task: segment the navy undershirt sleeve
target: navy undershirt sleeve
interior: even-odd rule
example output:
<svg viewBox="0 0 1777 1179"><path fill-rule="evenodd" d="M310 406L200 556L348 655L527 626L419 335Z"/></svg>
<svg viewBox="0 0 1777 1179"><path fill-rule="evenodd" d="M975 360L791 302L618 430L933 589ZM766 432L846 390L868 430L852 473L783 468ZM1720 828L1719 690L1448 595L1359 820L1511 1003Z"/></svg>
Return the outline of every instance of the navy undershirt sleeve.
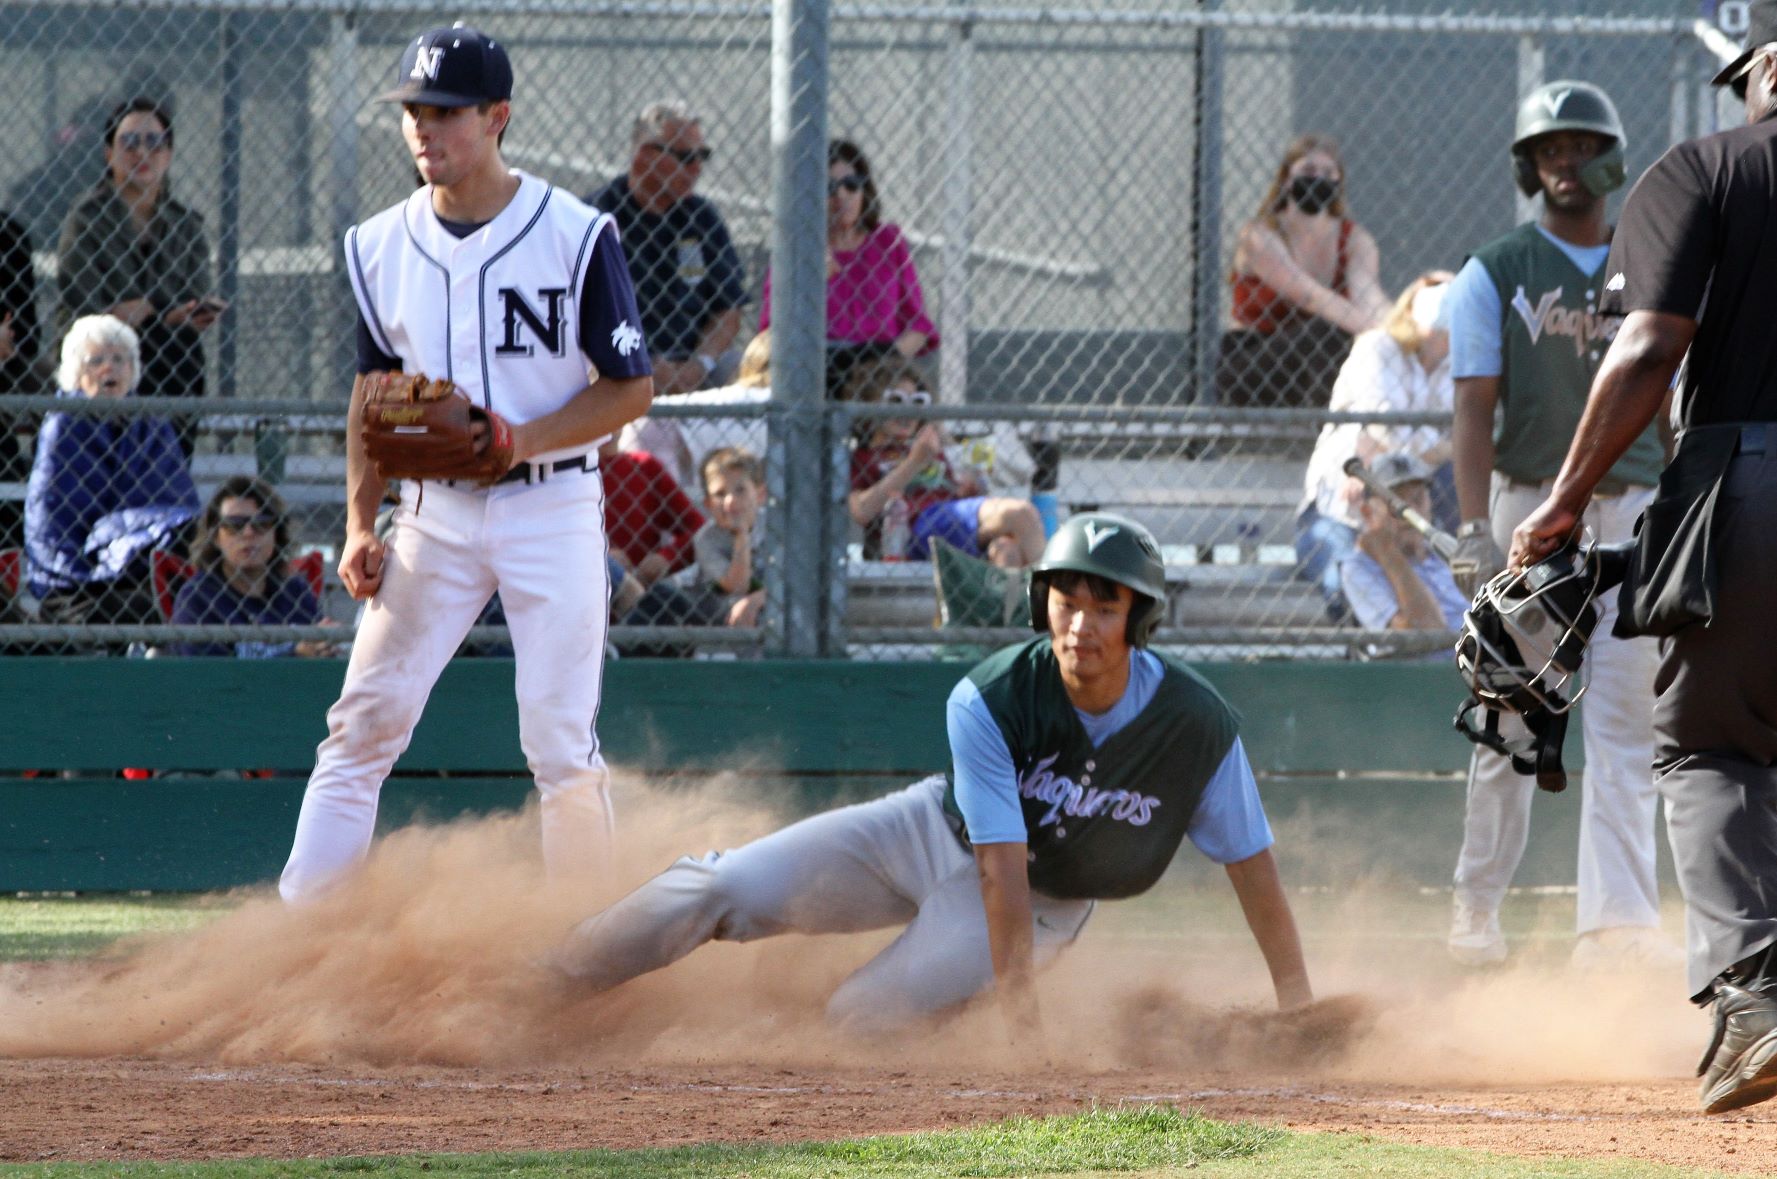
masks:
<svg viewBox="0 0 1777 1179"><path fill-rule="evenodd" d="M618 240L615 222L607 222L594 243L581 292L579 328L582 351L603 377L626 378L650 375L652 366L626 258Z"/></svg>
<svg viewBox="0 0 1777 1179"><path fill-rule="evenodd" d="M357 316L357 364L356 371L361 374L379 371L401 371L404 367L400 360L381 351L360 309Z"/></svg>

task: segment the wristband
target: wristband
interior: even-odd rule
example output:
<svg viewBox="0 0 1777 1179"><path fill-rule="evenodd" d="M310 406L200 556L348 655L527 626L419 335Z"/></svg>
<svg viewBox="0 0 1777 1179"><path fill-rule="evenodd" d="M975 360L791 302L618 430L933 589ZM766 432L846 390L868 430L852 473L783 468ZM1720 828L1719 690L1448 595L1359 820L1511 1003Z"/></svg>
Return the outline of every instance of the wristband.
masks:
<svg viewBox="0 0 1777 1179"><path fill-rule="evenodd" d="M695 353L692 359L696 360L702 367L706 377L710 376L715 371L718 362L714 358L702 353Z"/></svg>

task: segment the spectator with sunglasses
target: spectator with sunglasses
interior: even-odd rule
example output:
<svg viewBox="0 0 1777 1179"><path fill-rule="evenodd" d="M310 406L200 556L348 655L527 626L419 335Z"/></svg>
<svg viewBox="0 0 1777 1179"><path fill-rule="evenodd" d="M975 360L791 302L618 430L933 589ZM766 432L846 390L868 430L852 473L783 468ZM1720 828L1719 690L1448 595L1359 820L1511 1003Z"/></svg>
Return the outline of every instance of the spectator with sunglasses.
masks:
<svg viewBox="0 0 1777 1179"><path fill-rule="evenodd" d="M617 222L653 362L656 395L671 395L724 384L733 378L740 357L734 346L740 323L739 308L746 300L745 272L725 222L714 204L693 192L712 153L704 140L700 118L681 102L654 102L642 110L632 128L629 172L586 197L586 203L612 215Z"/></svg>
<svg viewBox="0 0 1777 1179"><path fill-rule="evenodd" d="M909 244L899 227L882 219L882 205L868 158L854 142L837 138L829 146L827 338L834 389L841 388L851 364L864 364L891 351L908 360L929 353L939 346L938 330L927 312ZM761 330L769 328L771 319L771 278L767 272L762 299Z"/></svg>
<svg viewBox="0 0 1777 1179"><path fill-rule="evenodd" d="M141 336L141 368L138 392L144 396L197 396L203 393L204 369L201 334L214 324L226 306L214 293L202 216L170 196L168 181L175 140L170 113L152 99L139 97L120 104L109 114L104 131L106 174L73 208L63 224L59 257L60 323L64 330L81 316L106 313L124 322ZM194 427L187 421L180 426L180 445L189 457Z"/></svg>
<svg viewBox="0 0 1777 1179"><path fill-rule="evenodd" d="M931 395L916 367L900 356L892 356L852 370L841 398L858 402L907 405L911 413L906 417L860 419L850 466L850 492L846 503L854 521L865 529L864 550L866 557L882 556L883 522L894 500L905 500L911 535L906 557L917 560L931 560L931 542L940 538L965 553L1007 568L1027 567L1041 556L1045 541L1044 527L1035 506L1027 500L982 495L978 483L960 478L945 457L943 436L937 424L920 418L919 407L931 405Z"/></svg>
<svg viewBox="0 0 1777 1179"><path fill-rule="evenodd" d="M176 595L171 620L175 625L326 625L319 601L307 579L291 570L288 561L290 534L286 507L275 489L258 478L242 475L228 478L211 497L204 510L191 549L191 562L197 569ZM236 656L241 658L312 657L332 654L333 645L321 642L279 642L239 641L235 642L174 644L172 654L192 656Z"/></svg>

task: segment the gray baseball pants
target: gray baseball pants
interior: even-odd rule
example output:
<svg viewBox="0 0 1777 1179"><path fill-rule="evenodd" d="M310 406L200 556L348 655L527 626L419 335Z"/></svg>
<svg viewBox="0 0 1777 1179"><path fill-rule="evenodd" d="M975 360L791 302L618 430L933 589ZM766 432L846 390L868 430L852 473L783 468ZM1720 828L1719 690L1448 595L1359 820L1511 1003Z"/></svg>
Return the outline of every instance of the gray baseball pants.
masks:
<svg viewBox="0 0 1777 1179"><path fill-rule="evenodd" d="M1614 590L1599 599L1600 615L1581 668L1589 688L1580 709L1585 754L1577 867L1576 932L1583 934L1607 927L1660 927L1655 841L1658 794L1654 780L1651 723L1657 647L1653 639L1618 640L1609 633L1617 614ZM1515 773L1506 757L1478 746L1471 755L1463 841L1455 873L1456 897L1474 908L1497 911L1519 865L1527 845L1535 779ZM1595 497L1584 521L1605 544L1630 538L1636 519L1652 498L1652 489L1639 489L1614 497ZM1509 552L1512 529L1546 498L1550 483L1537 487L1512 486L1496 472L1492 482L1491 518L1495 542Z"/></svg>
<svg viewBox="0 0 1777 1179"><path fill-rule="evenodd" d="M1713 980L1723 971L1777 941L1777 426L1766 426L1767 441L1755 451L1743 441L1724 478L1716 513L1714 539L1719 575L1715 614L1709 626L1689 625L1663 642L1655 708L1656 774L1665 797L1676 870L1687 902L1688 986L1693 996L1706 1001Z"/></svg>
<svg viewBox="0 0 1777 1179"><path fill-rule="evenodd" d="M710 939L743 942L786 932L824 934L906 927L896 940L847 978L828 1002L827 1017L852 1031L879 1032L943 1012L991 988L994 978L975 860L955 836L942 810L945 779L936 775L881 799L813 816L732 851L685 857L608 909L576 926L555 959L558 966L597 989L608 989L676 961ZM1044 966L1077 937L1093 910L1094 901L1055 899L1032 893L1035 964Z"/></svg>

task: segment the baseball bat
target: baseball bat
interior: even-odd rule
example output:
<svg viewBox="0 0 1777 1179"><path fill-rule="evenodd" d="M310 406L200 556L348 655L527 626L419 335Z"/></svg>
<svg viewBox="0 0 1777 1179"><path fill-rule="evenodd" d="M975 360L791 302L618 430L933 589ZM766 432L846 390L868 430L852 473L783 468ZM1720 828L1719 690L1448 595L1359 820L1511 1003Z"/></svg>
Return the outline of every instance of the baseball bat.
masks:
<svg viewBox="0 0 1777 1179"><path fill-rule="evenodd" d="M1459 544L1454 536L1439 528L1378 479L1356 455L1345 460L1342 468L1346 474L1359 480L1369 492L1381 498L1391 512L1424 536L1434 552L1448 564L1453 564Z"/></svg>

